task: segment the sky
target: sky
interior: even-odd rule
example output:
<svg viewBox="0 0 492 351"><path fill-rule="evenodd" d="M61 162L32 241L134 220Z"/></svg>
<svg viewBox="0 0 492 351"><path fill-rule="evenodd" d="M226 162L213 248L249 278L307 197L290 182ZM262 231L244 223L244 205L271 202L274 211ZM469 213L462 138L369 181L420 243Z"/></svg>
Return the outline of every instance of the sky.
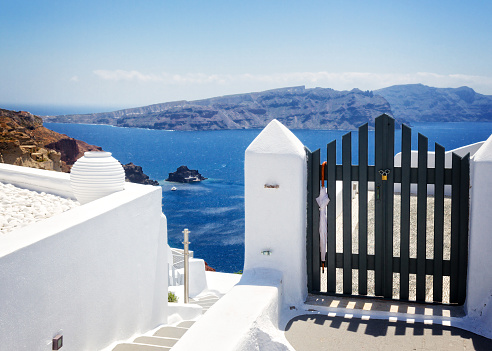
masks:
<svg viewBox="0 0 492 351"><path fill-rule="evenodd" d="M81 112L98 112L179 100L191 100L299 85L347 90L356 89L373 90L393 85L418 83L438 87L453 87L468 86L483 94L492 95L492 0L449 1L366 1L214 0L120 0L116 1L72 0L0 0L0 108L27 106L65 106Z"/></svg>

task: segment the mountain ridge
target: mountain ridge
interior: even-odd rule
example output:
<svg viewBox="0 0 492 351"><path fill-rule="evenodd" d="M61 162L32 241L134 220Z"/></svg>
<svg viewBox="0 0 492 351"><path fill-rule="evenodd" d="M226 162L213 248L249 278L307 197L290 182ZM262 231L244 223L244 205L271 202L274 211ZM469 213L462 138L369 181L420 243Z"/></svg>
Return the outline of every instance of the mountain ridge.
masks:
<svg viewBox="0 0 492 351"><path fill-rule="evenodd" d="M384 113L392 115L398 124L428 121L433 122L464 121L492 121L492 96L482 95L467 87L453 88L436 88L418 84L396 85L372 91L362 91L356 88L349 91L339 91L329 88L306 88L302 86L287 87L259 92L229 95L192 101L182 100L108 112L44 117L45 122L107 124L115 126L173 130L207 130L263 128L273 119L277 119L290 129L354 129L365 123L374 126L374 118Z"/></svg>
<svg viewBox="0 0 492 351"><path fill-rule="evenodd" d="M464 86L456 88L436 88L427 86L420 84L404 85L397 85L377 90L376 92L382 96L389 102L393 109L394 115L406 123L419 122L445 122L458 121L456 116L458 116L464 121L492 121L492 96L484 95L477 93L471 88Z"/></svg>

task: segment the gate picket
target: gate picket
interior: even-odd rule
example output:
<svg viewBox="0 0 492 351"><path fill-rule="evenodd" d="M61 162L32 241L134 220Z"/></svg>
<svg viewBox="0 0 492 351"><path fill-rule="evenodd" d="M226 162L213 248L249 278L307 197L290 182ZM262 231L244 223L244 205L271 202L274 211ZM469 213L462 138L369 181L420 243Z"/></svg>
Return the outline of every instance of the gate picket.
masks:
<svg viewBox="0 0 492 351"><path fill-rule="evenodd" d="M311 153L308 152L308 167L310 175L308 178L308 218L307 235L307 260L309 265L308 272L308 285L311 287L312 291L321 291L320 280L320 259L319 222L320 211L316 201L319 191L319 177L320 151L319 149Z"/></svg>
<svg viewBox="0 0 492 351"><path fill-rule="evenodd" d="M384 169L387 173L387 179L383 181L384 203L384 242L384 283L383 296L386 298L392 298L393 292L393 230L394 198L394 128L394 119L387 116L384 124L385 128L385 151L384 149L385 163Z"/></svg>
<svg viewBox="0 0 492 351"><path fill-rule="evenodd" d="M426 137L419 133L418 136L418 176L417 199L417 256L416 299L419 301L425 301L426 273L426 233L427 211L427 171L428 149L428 141Z"/></svg>
<svg viewBox="0 0 492 351"><path fill-rule="evenodd" d="M435 142L435 174L434 197L434 262L433 285L433 300L437 302L442 302L443 279L442 264L443 259L444 231L444 179L445 157L445 148Z"/></svg>
<svg viewBox="0 0 492 351"><path fill-rule="evenodd" d="M453 153L452 158L452 169L453 173L452 190L451 227L451 256L450 289L450 301L458 301L459 277L459 254L460 208L460 194L461 172L461 162L460 158L457 154Z"/></svg>
<svg viewBox="0 0 492 351"><path fill-rule="evenodd" d="M410 247L410 187L411 153L411 130L407 125L402 125L402 140L401 175L401 202L400 237L400 299L405 300L409 298L409 269Z"/></svg>
<svg viewBox="0 0 492 351"><path fill-rule="evenodd" d="M358 289L359 295L367 295L367 249L368 227L368 220L367 216L368 204L368 125L367 123L359 128L359 143L358 148L359 170L359 195L359 229L358 233L359 237L359 260L358 283Z"/></svg>
<svg viewBox="0 0 492 351"><path fill-rule="evenodd" d="M461 171L461 177L460 200L459 202L460 206L460 227L459 250L459 273L458 296L456 303L460 304L464 304L466 297L467 261L468 263L468 227L469 205L469 193L470 183L469 179L470 169L470 154L466 154L460 161Z"/></svg>
<svg viewBox="0 0 492 351"><path fill-rule="evenodd" d="M327 174L327 190L330 201L327 208L327 227L328 231L327 238L327 292L332 293L336 293L336 201L336 139L327 145L327 170L325 174Z"/></svg>
<svg viewBox="0 0 492 351"><path fill-rule="evenodd" d="M343 285L343 294L352 294L352 181L351 164L352 162L351 133L347 133L342 138L342 156L343 178L342 202L343 206Z"/></svg>
<svg viewBox="0 0 492 351"><path fill-rule="evenodd" d="M385 145L384 134L386 115L383 115L376 119L375 124L375 168L376 172L375 176L375 233L375 246L374 250L375 254L375 294L381 297L384 293L383 285L384 269L384 260L383 262L384 252L384 201L382 201L383 184L381 175L377 173L381 170L385 169L384 158Z"/></svg>

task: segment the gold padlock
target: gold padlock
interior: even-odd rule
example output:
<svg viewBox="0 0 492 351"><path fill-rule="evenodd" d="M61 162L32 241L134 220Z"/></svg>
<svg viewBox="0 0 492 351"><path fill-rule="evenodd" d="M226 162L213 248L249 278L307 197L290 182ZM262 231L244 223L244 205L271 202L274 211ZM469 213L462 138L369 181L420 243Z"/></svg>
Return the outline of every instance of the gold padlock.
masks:
<svg viewBox="0 0 492 351"><path fill-rule="evenodd" d="M384 175L382 175L382 180L385 181L387 180L387 175L382 174Z"/></svg>

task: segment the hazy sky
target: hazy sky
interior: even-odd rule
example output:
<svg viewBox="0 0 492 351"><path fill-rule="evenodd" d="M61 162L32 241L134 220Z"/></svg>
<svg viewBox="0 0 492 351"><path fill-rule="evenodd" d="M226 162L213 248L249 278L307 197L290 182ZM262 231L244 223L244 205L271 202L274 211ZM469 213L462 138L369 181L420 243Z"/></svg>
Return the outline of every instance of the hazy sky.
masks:
<svg viewBox="0 0 492 351"><path fill-rule="evenodd" d="M480 93L492 95L492 1L394 1L287 1L250 0L246 1L126 0L111 1L75 0L0 0L0 107L15 104L70 105L103 106L115 109L184 99L189 100L297 85L328 87L340 90L360 89L371 90L396 84L419 83L439 87L470 86Z"/></svg>

